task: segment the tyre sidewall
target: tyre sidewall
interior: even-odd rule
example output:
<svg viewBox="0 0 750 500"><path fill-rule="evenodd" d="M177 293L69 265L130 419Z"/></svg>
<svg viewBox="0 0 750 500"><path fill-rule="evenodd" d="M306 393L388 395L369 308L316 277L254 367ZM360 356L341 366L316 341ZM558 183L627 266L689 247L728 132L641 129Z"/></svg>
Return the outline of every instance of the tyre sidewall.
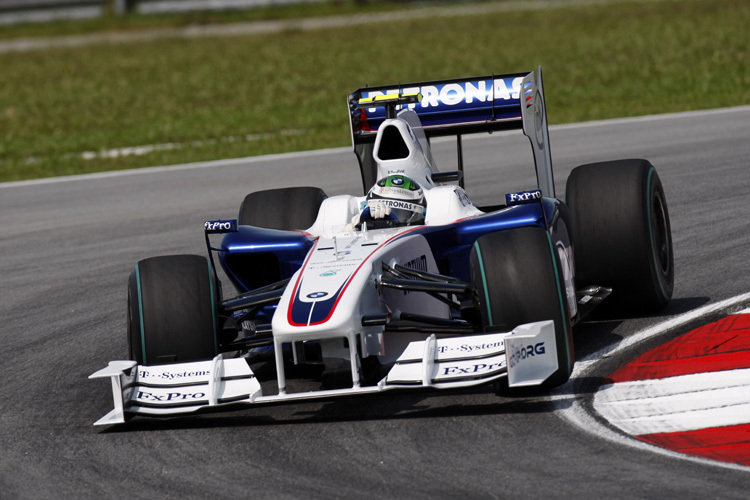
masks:
<svg viewBox="0 0 750 500"><path fill-rule="evenodd" d="M653 166L649 170L647 183L648 205L646 212L648 231L648 238L650 246L650 257L649 268L651 272L651 280L652 284L649 288L653 296L649 302L653 304L655 308L665 307L673 295L674 277L674 260L671 233L671 227L666 200L660 179Z"/></svg>
<svg viewBox="0 0 750 500"><path fill-rule="evenodd" d="M575 357L571 323L566 306L566 297L562 266L551 237L545 230L537 227L528 227L488 234L478 239L472 250L471 257L472 280L477 289L477 301L484 326L488 330L509 331L521 324L547 320L554 321L558 363L558 369L542 386L553 387L565 383L572 372Z"/></svg>

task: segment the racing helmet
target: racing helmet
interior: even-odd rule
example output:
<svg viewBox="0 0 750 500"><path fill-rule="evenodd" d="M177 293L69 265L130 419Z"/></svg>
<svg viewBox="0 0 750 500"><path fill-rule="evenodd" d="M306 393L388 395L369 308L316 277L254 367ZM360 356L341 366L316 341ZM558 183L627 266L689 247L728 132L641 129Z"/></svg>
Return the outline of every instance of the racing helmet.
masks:
<svg viewBox="0 0 750 500"><path fill-rule="evenodd" d="M371 210L377 203L386 206L386 213L380 224L368 223L368 227L391 227L423 224L425 219L426 202L423 190L419 185L408 177L403 175L390 175L379 180L370 190L366 198L366 206L362 214L361 220L379 220L374 218Z"/></svg>

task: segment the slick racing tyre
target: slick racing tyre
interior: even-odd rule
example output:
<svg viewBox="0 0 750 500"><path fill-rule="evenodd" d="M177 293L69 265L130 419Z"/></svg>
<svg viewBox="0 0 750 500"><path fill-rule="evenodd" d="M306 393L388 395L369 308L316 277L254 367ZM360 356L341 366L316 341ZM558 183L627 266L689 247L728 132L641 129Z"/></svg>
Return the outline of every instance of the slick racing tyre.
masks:
<svg viewBox="0 0 750 500"><path fill-rule="evenodd" d="M238 225L249 225L266 228L288 230L301 230L306 229L313 225L317 217L319 209L326 195L320 188L312 187L290 187L260 191L248 194L241 205L238 218Z"/></svg>
<svg viewBox="0 0 750 500"><path fill-rule="evenodd" d="M592 285L611 287L614 291L603 304L605 310L629 313L644 313L664 308L673 296L674 270L671 228L667 204L660 178L652 165L647 160L631 159L582 165L574 169L567 180L565 200L571 211L573 228L572 232L577 286L581 288Z"/></svg>
<svg viewBox="0 0 750 500"><path fill-rule="evenodd" d="M128 290L128 335L130 358L143 365L166 364L212 359L217 353L217 288L212 270L205 256L177 255L150 258L140 261L130 276Z"/></svg>
<svg viewBox="0 0 750 500"><path fill-rule="evenodd" d="M569 379L575 361L571 321L566 308L565 287L560 260L548 233L539 227L526 227L491 233L479 238L473 246L471 254L471 267L472 281L477 291L477 301L482 322L485 327L497 327L506 332L521 324L546 320L554 321L558 368L544 383L543 387L553 387L563 384Z"/></svg>

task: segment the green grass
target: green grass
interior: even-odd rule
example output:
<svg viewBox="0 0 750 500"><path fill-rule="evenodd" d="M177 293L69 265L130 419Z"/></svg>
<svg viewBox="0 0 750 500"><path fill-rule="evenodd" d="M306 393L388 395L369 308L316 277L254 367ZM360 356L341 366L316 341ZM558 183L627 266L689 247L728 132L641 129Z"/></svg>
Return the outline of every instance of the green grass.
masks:
<svg viewBox="0 0 750 500"><path fill-rule="evenodd" d="M0 181L237 157L347 145L349 141L345 96L366 82L375 85L503 72L525 71L543 65L550 124L747 104L750 99L750 0L685 0L678 2L640 2L470 16L448 19L415 20L308 32L289 31L271 35L178 39L0 54ZM169 148L142 155L83 159L80 153L151 144L172 144Z"/></svg>

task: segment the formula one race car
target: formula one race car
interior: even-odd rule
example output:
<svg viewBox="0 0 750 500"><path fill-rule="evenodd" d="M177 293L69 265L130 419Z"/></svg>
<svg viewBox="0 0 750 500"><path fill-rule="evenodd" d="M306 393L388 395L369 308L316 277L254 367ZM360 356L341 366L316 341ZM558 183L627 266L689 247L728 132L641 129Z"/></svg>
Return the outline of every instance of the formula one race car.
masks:
<svg viewBox="0 0 750 500"><path fill-rule="evenodd" d="M664 192L656 171L647 160L621 160L578 166L568 178L564 203L555 197L541 70L533 72L357 89L348 98L353 147L361 169L365 196L328 196L316 187L290 187L251 193L243 200L237 220L214 220L204 223L209 258L186 255L156 257L139 261L130 277L128 291L129 361L115 361L89 378L111 378L115 409L96 424L117 424L134 415L166 416L286 401L420 389L456 389L495 382L499 390L532 386L555 387L568 381L575 361L572 327L605 299L607 310L646 311L664 307L671 298L674 278L670 224ZM462 134L522 129L532 146L538 184L534 189L506 194L501 205L477 207L463 188ZM430 149L430 137L457 136L457 169L439 172ZM239 294L223 298L215 258Z"/></svg>

